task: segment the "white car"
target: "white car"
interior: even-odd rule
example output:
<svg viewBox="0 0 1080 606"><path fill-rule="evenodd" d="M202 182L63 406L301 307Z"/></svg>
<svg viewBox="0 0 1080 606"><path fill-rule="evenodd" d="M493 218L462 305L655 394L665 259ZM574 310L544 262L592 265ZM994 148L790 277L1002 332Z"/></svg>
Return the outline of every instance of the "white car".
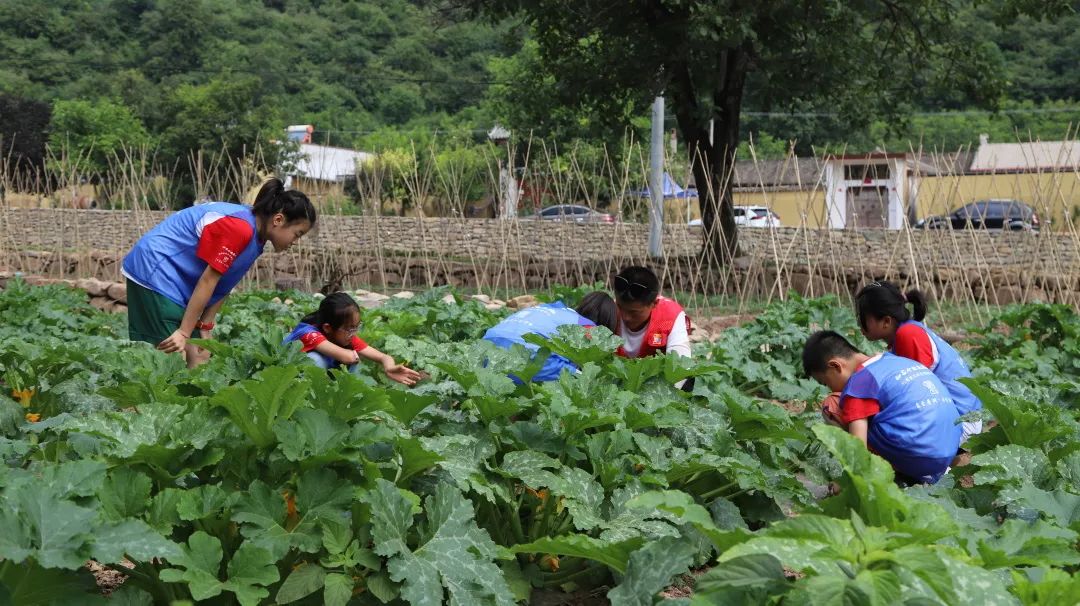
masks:
<svg viewBox="0 0 1080 606"><path fill-rule="evenodd" d="M757 206L735 206L733 212L736 226L761 227L782 227L779 216L765 207ZM689 222L689 226L702 226L702 219L694 219Z"/></svg>
<svg viewBox="0 0 1080 606"><path fill-rule="evenodd" d="M767 208L762 206L736 206L733 211L736 225L752 227L772 227L774 228L782 226L778 215Z"/></svg>

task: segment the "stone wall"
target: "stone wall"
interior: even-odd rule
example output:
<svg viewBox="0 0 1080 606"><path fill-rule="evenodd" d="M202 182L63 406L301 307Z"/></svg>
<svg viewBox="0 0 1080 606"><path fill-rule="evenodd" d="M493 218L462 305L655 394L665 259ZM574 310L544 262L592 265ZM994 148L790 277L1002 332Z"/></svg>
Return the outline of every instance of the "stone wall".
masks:
<svg viewBox="0 0 1080 606"><path fill-rule="evenodd" d="M271 288L333 289L338 287L419 288L448 284L486 290L506 289L520 291L562 284L587 284L604 280L627 264L651 264L671 288L702 294L735 293L741 296L775 296L790 289L807 294L834 292L847 295L865 281L884 278L922 287L943 298L995 303L1040 300L1080 303L1080 246L1070 233L990 232L977 231L748 229L740 230L741 258L727 268L712 269L700 259L701 229L668 225L664 241L665 257L659 261L646 258L647 226L636 224L578 224L478 219L323 216L318 229L286 254L263 254L246 283ZM42 209L0 209L0 269L63 279L92 278L120 281L119 260L139 237L167 215L159 212L99 211Z"/></svg>
<svg viewBox="0 0 1080 606"><path fill-rule="evenodd" d="M614 257L604 260L533 260L484 264L425 257L373 257L324 252L306 255L263 255L240 287L330 291L363 287L388 292L401 289L422 289L445 285L487 292L533 292L563 285L606 283L619 268L632 263L647 263L662 279L666 292L679 292L681 301L691 309L711 306L710 296L727 295L743 300L774 299L792 291L807 297L833 293L847 299L868 282L885 279L897 282L902 288L919 287L936 299L999 305L1021 302L1056 302L1080 307L1080 277L1059 275L1034 268L996 267L973 272L944 267L913 273L884 266L845 267L824 265L782 264L743 257L723 269L702 269L698 257L666 258L662 262ZM39 281L60 281L85 288L87 271L95 280L114 281L121 257L98 253L46 253L31 251L19 253L0 253L0 279L16 270ZM118 298L99 300L102 305L123 303Z"/></svg>
<svg viewBox="0 0 1080 606"><path fill-rule="evenodd" d="M104 281L93 278L70 279L45 277L40 275L20 275L10 271L0 271L0 290L4 289L10 281L17 276L30 285L41 285L60 284L86 291L89 304L100 310L114 312L127 312L127 288L125 283Z"/></svg>
<svg viewBox="0 0 1080 606"><path fill-rule="evenodd" d="M470 262L480 258L603 260L613 257L638 258L647 249L648 225L630 223L592 224L452 218L416 218L349 216L324 216L313 233L305 237L297 248L297 253L342 249L359 254L443 257ZM1052 263L1064 267L1080 267L1080 250L1072 233L892 230L817 230L784 228L776 229L742 229L739 236L743 254L753 257L771 257L782 263L852 266L865 265L901 268L951 266L1008 266ZM168 214L160 211L113 211L42 209L1 209L0 214L0 250L29 250L126 252L138 238ZM664 251L667 256L682 257L698 254L703 237L700 228L667 225L664 236Z"/></svg>

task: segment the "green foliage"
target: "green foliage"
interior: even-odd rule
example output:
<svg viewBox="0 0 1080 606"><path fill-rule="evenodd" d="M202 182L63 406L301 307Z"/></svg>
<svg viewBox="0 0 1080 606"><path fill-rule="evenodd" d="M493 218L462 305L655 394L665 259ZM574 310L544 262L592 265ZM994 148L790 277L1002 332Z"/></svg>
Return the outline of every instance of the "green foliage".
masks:
<svg viewBox="0 0 1080 606"><path fill-rule="evenodd" d="M357 375L321 372L280 342L282 333L316 301L293 292L295 304L278 303L270 293L247 293L230 300L211 362L190 372L175 358L122 340L116 317L86 307L82 295L61 287L32 288L13 280L0 297L0 603L39 604L100 601L85 562L90 559L128 574L124 590L109 601L137 604L201 601L238 604L479 603L507 605L529 599L532 590L607 589L612 604L654 604L660 592L692 567L710 567L696 580L691 603L964 604L1075 603L1080 529L1080 444L1075 401L1041 397L1027 357L1042 356L1059 382L1074 380L1074 314L1066 309L1031 306L1007 310L1004 317L1025 319L1011 333L980 334L972 345L972 366L1015 369L1009 380L980 378L969 383L998 424L969 442L974 457L934 486L899 488L888 465L848 434L759 398L814 400L821 393L801 380L797 350L811 330L828 325L856 338L853 317L833 299L789 298L705 348L712 359L616 359L610 353L618 342L604 331L569 329L536 344L577 361L581 370L545 384L515 384L507 375L529 377L537 365L524 348L503 350L476 339L501 316L474 302L445 303L443 288L365 312L364 336L431 375L411 391L379 380L369 367ZM816 499L805 484L831 481L839 491ZM688 376L698 381L693 394L672 386Z"/></svg>
<svg viewBox="0 0 1080 606"><path fill-rule="evenodd" d="M49 144L56 150L66 150L78 171L84 174L103 173L118 161L124 158L128 151L153 143L141 121L122 103L106 99L96 101L80 100L58 100L54 102Z"/></svg>

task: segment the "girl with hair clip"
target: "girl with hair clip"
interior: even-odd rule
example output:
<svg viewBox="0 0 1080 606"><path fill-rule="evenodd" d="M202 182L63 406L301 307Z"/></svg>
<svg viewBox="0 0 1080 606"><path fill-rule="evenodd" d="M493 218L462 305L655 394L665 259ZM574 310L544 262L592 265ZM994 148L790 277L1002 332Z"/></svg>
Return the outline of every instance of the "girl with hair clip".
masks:
<svg viewBox="0 0 1080 606"><path fill-rule="evenodd" d="M968 387L957 380L971 376L967 364L954 348L922 322L927 312L927 299L924 293L916 289L910 290L905 294L893 283L882 281L866 285L856 294L855 301L858 320L862 331L867 339L885 341L890 352L923 364L946 386L959 414L963 415L982 408L981 402ZM962 442L972 435L982 431L982 421L963 422Z"/></svg>
<svg viewBox="0 0 1080 606"><path fill-rule="evenodd" d="M144 235L123 260L122 271L127 283L129 339L151 343L165 353L183 352L190 368L205 360L202 351L187 342L194 337L210 338L216 316L226 297L241 280L269 242L276 252L283 252L314 227L317 212L305 194L298 191L287 191L279 179L273 178L262 185L252 206L223 202L214 202L192 206L171 215Z"/></svg>
<svg viewBox="0 0 1080 606"><path fill-rule="evenodd" d="M361 358L379 363L388 378L408 386L415 385L421 378L420 373L395 362L392 357L368 345L356 335L361 323L359 306L346 292L336 292L324 298L315 312L305 316L293 331L284 340L285 344L299 340L303 352L319 367L328 370L344 366L352 373Z"/></svg>

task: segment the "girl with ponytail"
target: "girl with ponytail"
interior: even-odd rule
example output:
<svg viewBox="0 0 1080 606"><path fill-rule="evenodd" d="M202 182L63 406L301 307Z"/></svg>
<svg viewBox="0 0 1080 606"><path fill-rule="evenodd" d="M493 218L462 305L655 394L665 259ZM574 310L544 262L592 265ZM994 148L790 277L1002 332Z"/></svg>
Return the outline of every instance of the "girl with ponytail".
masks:
<svg viewBox="0 0 1080 606"><path fill-rule="evenodd" d="M963 415L982 408L981 401L958 379L970 377L971 373L965 361L951 345L922 323L927 313L927 298L921 291L913 289L904 294L897 286L889 282L882 281L870 283L858 291L855 298L857 316L862 332L868 339L885 341L891 353L917 361L930 369L947 388L959 414ZM963 423L964 429L962 441L974 434L980 433L982 428L981 421Z"/></svg>
<svg viewBox="0 0 1080 606"><path fill-rule="evenodd" d="M149 342L165 353L184 352L189 368L201 361L202 351L187 342L194 337L209 338L215 317L225 298L244 276L269 242L276 252L284 252L315 225L316 211L306 195L298 191L287 191L279 179L273 178L264 183L251 207L222 201L199 204L174 213L143 236L123 260L122 270L127 282L129 336L131 340Z"/></svg>
<svg viewBox="0 0 1080 606"><path fill-rule="evenodd" d="M368 345L356 334L361 324L359 305L345 292L336 292L324 298L316 311L304 317L297 326L284 340L285 345L298 340L301 344L301 349L317 366L328 370L344 366L352 373L361 358L379 363L388 378L408 386L414 385L422 376L416 371L396 363L392 357Z"/></svg>

